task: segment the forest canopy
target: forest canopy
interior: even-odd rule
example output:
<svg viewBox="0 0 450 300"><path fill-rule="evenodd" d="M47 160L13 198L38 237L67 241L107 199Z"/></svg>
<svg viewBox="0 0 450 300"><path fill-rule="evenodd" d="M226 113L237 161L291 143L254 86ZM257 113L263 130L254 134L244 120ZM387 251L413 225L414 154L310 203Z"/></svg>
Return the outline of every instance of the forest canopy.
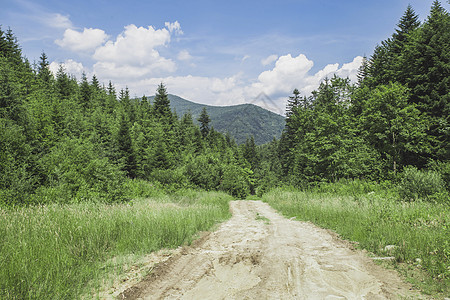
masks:
<svg viewBox="0 0 450 300"><path fill-rule="evenodd" d="M286 126L280 139L257 147L253 137L248 137L245 143L238 145L229 134L218 133L210 124L208 113L205 109L199 118L200 126L195 125L191 114L178 116L170 110L170 102L165 84L161 83L152 102L145 96L132 99L127 88L116 91L112 82L101 84L95 75L89 79L83 74L79 81L60 67L56 74L50 73L48 58L44 52L37 63L31 64L23 55L19 43L11 30L0 30L0 207L40 203L90 201L116 202L130 199L126 186L140 182L151 182L153 187L164 186L169 189L184 187L226 191L236 197L244 197L256 191L262 192L274 186L286 184L302 187L326 181L331 182L343 179L398 180L398 174L407 169L410 175L425 170L438 176L447 189L450 171L449 160L450 66L450 15L436 0L423 23L409 5L391 37L381 42L370 57L364 58L356 83L336 76L324 80L311 96L302 96L296 88L287 102Z"/></svg>

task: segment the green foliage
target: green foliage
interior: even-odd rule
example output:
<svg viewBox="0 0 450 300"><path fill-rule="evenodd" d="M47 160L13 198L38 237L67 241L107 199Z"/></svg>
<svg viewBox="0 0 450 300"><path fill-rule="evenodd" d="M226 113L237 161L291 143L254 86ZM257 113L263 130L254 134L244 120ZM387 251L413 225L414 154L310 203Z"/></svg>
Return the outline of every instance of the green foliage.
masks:
<svg viewBox="0 0 450 300"><path fill-rule="evenodd" d="M0 210L0 299L75 299L84 298L83 294L93 299L106 272L119 275L124 271L122 264L115 269L109 269L107 262L116 258L131 255L144 255L162 248L175 248L185 243L189 243L197 232L210 229L212 225L229 217L228 203L232 196L216 192L206 193L182 190L174 198L165 195L124 203L118 203L110 205L101 203L82 203L66 205L51 205L19 208L15 210ZM133 191L141 190L135 186L143 184L136 180L131 180L126 184L134 186ZM130 195L134 198L139 195Z"/></svg>
<svg viewBox="0 0 450 300"><path fill-rule="evenodd" d="M190 114L178 120L170 109L170 98L163 83L158 86L152 105L144 95L141 99L130 99L128 88L122 89L118 96L112 83L105 89L94 74L91 81L83 74L80 82L67 74L61 65L55 79L49 70L48 57L43 52L35 71L21 56L20 48L11 31L4 32L0 30L0 144L2 150L0 156L0 206L12 206L37 203L66 203L86 201L116 202L128 199L122 190L123 183L129 179L150 180L170 191L183 187L196 187L212 190L220 190L224 166L235 165L241 168L244 163L235 144L213 129L208 127L209 117L203 120L203 139L201 129L195 125ZM251 181L247 175L245 185L250 187Z"/></svg>
<svg viewBox="0 0 450 300"><path fill-rule="evenodd" d="M381 85L367 94L367 99L362 105L362 112L359 118L359 122L361 130L369 142L382 156L386 161L386 165L391 165L394 172L402 165L412 163L411 158L414 157L417 163L423 162L423 158L419 156L428 150L423 147L426 136L426 127L425 120L418 109L412 104L407 104L408 92L403 86L397 83L386 85Z"/></svg>
<svg viewBox="0 0 450 300"><path fill-rule="evenodd" d="M450 161L443 161L445 162L439 161L430 161L429 166L428 164L429 169L439 173L443 180L445 184L447 191L449 191L450 193Z"/></svg>
<svg viewBox="0 0 450 300"><path fill-rule="evenodd" d="M157 182L151 182L147 180L140 179L134 178L136 179L129 179L125 180L123 187L124 191L124 196L129 199L159 197L164 195L167 193L161 183Z"/></svg>
<svg viewBox="0 0 450 300"><path fill-rule="evenodd" d="M427 127L426 131L428 138L424 145L427 149L426 157L436 160L442 160L449 157L449 149L444 146L450 135L448 128L450 111L449 97L450 85L450 56L447 50L450 46L450 14L440 5L439 1L435 1L428 17L422 25L418 22L418 18L410 5L399 22L398 28L391 38L385 41L375 49L370 61L369 72L362 83L374 88L380 85L387 85L391 82L397 82L409 89L408 104L414 104L427 120ZM419 158L419 167L423 167L426 162Z"/></svg>
<svg viewBox="0 0 450 300"><path fill-rule="evenodd" d="M128 176L132 178L136 177L136 172L137 170L135 153L132 145L132 141L129 128L130 126L127 117L123 111L119 117L119 129L116 136L118 153L121 160L120 163L123 165L122 170L125 171Z"/></svg>
<svg viewBox="0 0 450 300"><path fill-rule="evenodd" d="M237 198L241 199L245 199L250 193L250 184L251 170L247 170L243 169L238 166L234 165L228 165L224 167L222 180L220 185L220 189L228 193Z"/></svg>
<svg viewBox="0 0 450 300"><path fill-rule="evenodd" d="M325 79L309 98L302 97L296 88L289 98L286 113L286 125L278 145L278 158L270 157L270 166L277 162L280 166L278 170L267 170L267 164L255 173L275 178L298 187L306 187L319 182L335 182L341 179L359 179L382 180L395 178L399 170L406 166L413 166L423 170L432 161L446 163L450 154L448 145L449 135L449 114L450 69L449 38L450 14L436 1L427 20L422 24L410 5L400 20L394 34L378 46L369 60L364 59L358 75L358 83L352 86L348 79L336 77ZM265 186L269 181L260 180Z"/></svg>
<svg viewBox="0 0 450 300"><path fill-rule="evenodd" d="M156 169L151 173L150 177L153 183L155 181L164 185L168 189L172 191L183 188L189 187L190 185L182 167L177 169Z"/></svg>
<svg viewBox="0 0 450 300"><path fill-rule="evenodd" d="M200 130L204 139L205 138L208 136L210 130L209 125L209 124L211 120L207 112L206 107L204 107L198 119L198 121L200 124Z"/></svg>
<svg viewBox="0 0 450 300"><path fill-rule="evenodd" d="M65 139L52 148L49 153L41 158L39 162L41 168L47 171L45 175L48 185L39 189L35 198L37 202L46 203L66 203L90 200L113 202L124 200L122 189L124 177L118 166L111 163L108 158L102 158L97 156L93 144L79 139Z"/></svg>
<svg viewBox="0 0 450 300"><path fill-rule="evenodd" d="M207 154L205 155L200 155L189 160L185 167L186 176L190 182L199 187L206 190L211 190L221 185L220 184L223 172L222 167L219 158L211 154Z"/></svg>
<svg viewBox="0 0 450 300"><path fill-rule="evenodd" d="M154 99L153 110L153 111L157 118L162 118L168 120L166 121L172 120L172 113L170 109L170 101L168 97L168 95L166 91L166 88L162 82L157 88L157 92Z"/></svg>
<svg viewBox="0 0 450 300"><path fill-rule="evenodd" d="M29 146L26 142L26 138L21 127L6 119L0 118L0 202L0 206L9 206L27 203L29 194L32 193L35 183L29 171L30 166L30 162L29 158L31 150Z"/></svg>
<svg viewBox="0 0 450 300"><path fill-rule="evenodd" d="M401 181L399 185L399 192L402 199L409 201L420 199L429 200L429 201L446 202L450 205L449 198L449 194L446 188L444 180L442 179L441 174L433 170L423 171L418 170L414 167L406 167L401 174Z"/></svg>

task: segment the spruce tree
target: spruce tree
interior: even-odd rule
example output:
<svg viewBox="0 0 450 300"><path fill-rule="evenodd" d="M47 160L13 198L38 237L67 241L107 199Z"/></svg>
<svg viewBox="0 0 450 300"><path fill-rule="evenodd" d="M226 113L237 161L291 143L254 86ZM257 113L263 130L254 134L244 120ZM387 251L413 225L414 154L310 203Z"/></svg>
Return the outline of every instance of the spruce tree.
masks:
<svg viewBox="0 0 450 300"><path fill-rule="evenodd" d="M202 111L198 119L198 120L200 123L200 130L203 137L204 139L207 135L208 136L210 130L209 125L209 124L211 120L207 112L206 107L203 107Z"/></svg>
<svg viewBox="0 0 450 300"><path fill-rule="evenodd" d="M80 96L79 100L82 107L82 108L87 109L91 106L92 91L91 89L85 73L83 71L80 86Z"/></svg>
<svg viewBox="0 0 450 300"><path fill-rule="evenodd" d="M38 77L41 81L42 82L46 84L50 84L53 77L49 69L49 64L47 55L43 52L40 57L40 60L38 68Z"/></svg>
<svg viewBox="0 0 450 300"><path fill-rule="evenodd" d="M364 54L361 66L358 69L357 78L357 82L358 86L361 86L368 75L369 69L369 62L366 56Z"/></svg>
<svg viewBox="0 0 450 300"><path fill-rule="evenodd" d="M60 95L63 99L67 99L74 92L72 89L69 77L68 77L62 64L60 64L56 75L56 80L55 84L56 90Z"/></svg>
<svg viewBox="0 0 450 300"><path fill-rule="evenodd" d="M135 178L136 176L137 167L136 163L136 159L132 144L132 139L130 133L130 126L127 117L126 113L121 112L119 119L119 129L117 135L117 146L121 162L122 162L122 170L126 172L127 176L131 178Z"/></svg>
<svg viewBox="0 0 450 300"><path fill-rule="evenodd" d="M172 123L173 119L172 121L173 116L170 107L170 101L167 93L166 88L163 83L160 83L157 88L157 91L154 99L153 108L154 115L155 115L157 119L162 119L166 120L170 123Z"/></svg>
<svg viewBox="0 0 450 300"><path fill-rule="evenodd" d="M372 80L369 81L372 86L373 87L380 84L386 84L397 81L404 84L407 77L404 70L409 67L402 62L403 54L413 32L414 32L419 28L420 24L418 20L418 16L414 11L411 5L409 5L397 25L397 28L392 36L386 40L381 42L381 45L377 46L370 60L368 71Z"/></svg>
<svg viewBox="0 0 450 300"><path fill-rule="evenodd" d="M408 44L402 59L402 63L405 67L406 71L405 77L406 84L411 92L410 102L415 103L421 112L423 112L429 119L429 129L428 133L430 137L429 141L431 149L431 159L445 159L450 157L450 150L447 143L450 139L450 131L448 127L450 121L450 50L450 15L441 5L439 1L434 1L430 14L422 26L414 34Z"/></svg>
<svg viewBox="0 0 450 300"><path fill-rule="evenodd" d="M255 170L258 162L257 153L254 137L253 136L249 137L251 138L247 137L246 140L245 144L243 144L242 149L244 158L250 163L252 171L253 170Z"/></svg>

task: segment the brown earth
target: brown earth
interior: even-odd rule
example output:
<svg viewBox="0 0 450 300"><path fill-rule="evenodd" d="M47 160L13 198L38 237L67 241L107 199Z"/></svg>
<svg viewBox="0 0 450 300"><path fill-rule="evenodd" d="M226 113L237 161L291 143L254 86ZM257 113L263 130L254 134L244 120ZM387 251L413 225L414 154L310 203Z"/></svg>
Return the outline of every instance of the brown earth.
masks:
<svg viewBox="0 0 450 300"><path fill-rule="evenodd" d="M354 250L350 243L340 240L334 233L317 227L310 223L297 221L284 218L268 205L260 201L233 201L231 204L232 218L220 226L218 230L197 240L192 246L184 248L168 260L159 264L144 280L120 294L118 298L135 299L400 299L415 299L421 296L404 283L394 271L385 269L377 265L363 252Z"/></svg>

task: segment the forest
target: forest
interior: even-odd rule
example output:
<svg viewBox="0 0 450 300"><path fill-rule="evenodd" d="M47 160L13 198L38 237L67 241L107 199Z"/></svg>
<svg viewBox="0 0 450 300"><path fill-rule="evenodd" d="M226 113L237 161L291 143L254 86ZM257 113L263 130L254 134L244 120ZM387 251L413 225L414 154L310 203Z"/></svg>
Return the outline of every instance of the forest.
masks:
<svg viewBox="0 0 450 300"><path fill-rule="evenodd" d="M93 200L110 202L127 201L123 186L128 181L150 181L168 188L191 187L209 190L222 190L242 199L248 194L285 184L303 188L323 182L357 179L376 181L400 181L406 176L405 181L422 180L424 191L404 190L404 197L431 197L441 201L446 199L450 172L449 125L450 72L449 53L450 34L448 13L436 0L427 19L421 24L411 5L407 8L392 36L377 46L370 58L365 58L358 75L357 84L336 76L325 80L311 96L304 97L296 89L288 100L285 129L280 139L257 148L252 137L239 146L230 135L218 133L210 125L210 120L206 109L200 117L200 127L195 125L190 114L178 116L171 112L167 91L163 83L159 85L152 105L146 96L131 100L128 88L117 91L110 81L106 87L94 75L90 80L84 75L79 82L61 67L55 76L49 70L48 57L43 52L38 63L32 64L23 56L16 38L11 30L0 31L0 98L1 146L0 205L5 206L58 202L63 203Z"/></svg>

